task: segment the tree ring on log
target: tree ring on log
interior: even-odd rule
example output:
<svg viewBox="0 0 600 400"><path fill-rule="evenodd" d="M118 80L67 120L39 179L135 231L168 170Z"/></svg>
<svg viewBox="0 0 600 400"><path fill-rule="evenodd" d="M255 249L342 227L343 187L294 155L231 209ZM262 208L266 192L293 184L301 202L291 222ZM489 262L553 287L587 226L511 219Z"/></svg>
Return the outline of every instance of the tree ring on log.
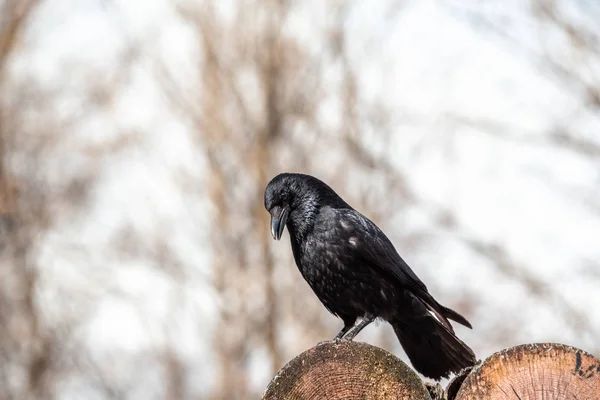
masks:
<svg viewBox="0 0 600 400"><path fill-rule="evenodd" d="M573 400L600 400L600 360L585 351L565 345L552 343L538 343L522 345L500 351L487 358L481 365L476 366L462 384L456 396L456 400L476 399L481 400L537 400L550 399Z"/></svg>
<svg viewBox="0 0 600 400"><path fill-rule="evenodd" d="M338 343L330 342L323 342L297 356L281 369L268 386L263 397L266 400L297 400L320 399L335 400L374 399L399 399L432 400L419 376L402 361L383 349L359 342L342 341Z"/></svg>

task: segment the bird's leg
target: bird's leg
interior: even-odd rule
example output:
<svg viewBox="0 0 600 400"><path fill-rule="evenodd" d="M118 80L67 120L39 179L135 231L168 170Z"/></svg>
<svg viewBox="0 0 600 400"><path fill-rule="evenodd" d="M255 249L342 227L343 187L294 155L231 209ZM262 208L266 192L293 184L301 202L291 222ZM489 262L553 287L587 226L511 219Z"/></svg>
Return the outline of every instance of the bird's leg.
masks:
<svg viewBox="0 0 600 400"><path fill-rule="evenodd" d="M340 331L335 337L333 340L335 343L339 342L350 329L353 328L354 324L354 322L350 323L344 322L344 326Z"/></svg>
<svg viewBox="0 0 600 400"><path fill-rule="evenodd" d="M351 329L343 336L343 340L347 340L349 341L353 340L356 335L364 328L375 320L375 316L367 314L362 319L359 324L358 324Z"/></svg>

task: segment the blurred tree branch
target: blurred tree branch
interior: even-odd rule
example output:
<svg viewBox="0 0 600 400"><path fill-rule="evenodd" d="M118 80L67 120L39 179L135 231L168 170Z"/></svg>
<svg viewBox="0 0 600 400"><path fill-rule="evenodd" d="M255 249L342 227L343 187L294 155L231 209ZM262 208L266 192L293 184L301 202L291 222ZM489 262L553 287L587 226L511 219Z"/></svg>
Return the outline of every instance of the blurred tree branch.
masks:
<svg viewBox="0 0 600 400"><path fill-rule="evenodd" d="M230 15L209 2L199 6L187 2L180 3L179 13L198 39L198 59L193 68L199 75L182 78L163 63L156 66L156 75L175 112L190 123L195 133L198 149L206 159L209 172L197 190L208 195L214 208L212 243L214 285L220 297L220 323L216 330L215 345L220 365L215 398L246 398L251 391L249 377L251 367L248 363L258 348L264 348L271 374L280 368L296 347L280 334L289 322L308 329L304 332L319 340L329 335L322 321L310 314L322 313L314 300L304 301L308 290L296 286L297 271L290 272L289 255L284 266L279 267L281 257L274 253L268 233L268 220L263 204L262 191L271 177L281 170L320 171L323 178L340 186L352 187L359 181L368 186L367 181L356 177L378 173L387 185L385 195L399 194L399 202L410 199L410 191L399 171L370 149L359 133L369 125L380 132L378 142L387 143L390 134L384 127L386 111L381 104L367 104L361 97L355 72L346 50L347 32L344 24L354 2L331 3L327 5L327 25L314 29L323 40L317 53L288 30L288 21L299 7L287 1L263 2L236 2ZM318 138L321 149L335 145L350 161L344 165L356 165L356 170L319 166L319 156L311 144L311 136ZM380 207L367 207L385 216L398 211L396 206L379 200L382 194L352 189L350 194L359 202L377 203ZM323 121L322 109L333 98L342 106L336 112L341 125L331 128L329 121ZM343 78L335 84L326 76L337 72ZM305 312L308 306L315 309L314 313Z"/></svg>
<svg viewBox="0 0 600 400"><path fill-rule="evenodd" d="M543 141L558 148L567 148L586 156L597 158L600 153L600 141L577 131L573 126L573 122L587 115L600 117L600 70L598 66L600 59L600 34L597 30L594 21L600 18L600 9L595 3L586 1L566 2L551 0L530 0L523 4L525 18L518 22L513 21L513 16L504 14L500 11L493 12L485 7L473 8L466 6L445 6L452 15L469 23L480 32L503 39L508 43L516 54L522 54L530 60L538 70L543 71L555 84L578 100L580 105L569 118L553 121L555 124L542 139L533 139L526 135L517 133L520 128L510 126L506 121L491 121L473 120L467 116L450 116L454 121L482 128L482 132L490 133L517 140L538 141L543 145ZM537 32L538 36L534 43L515 36L511 26L520 23ZM582 22L582 15L590 19ZM573 12L581 18L573 17ZM571 8L568 13L566 8Z"/></svg>
<svg viewBox="0 0 600 400"><path fill-rule="evenodd" d="M26 21L39 4L39 0L4 0L0 5L0 82L2 82L2 73L6 63L10 55L14 50L18 43L23 30L27 25Z"/></svg>

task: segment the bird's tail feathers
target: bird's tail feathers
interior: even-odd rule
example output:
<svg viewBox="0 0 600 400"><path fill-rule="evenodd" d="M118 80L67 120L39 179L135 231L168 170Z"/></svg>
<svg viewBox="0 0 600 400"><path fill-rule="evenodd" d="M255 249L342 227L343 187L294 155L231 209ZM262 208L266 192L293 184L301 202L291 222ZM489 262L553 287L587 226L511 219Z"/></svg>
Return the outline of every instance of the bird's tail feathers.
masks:
<svg viewBox="0 0 600 400"><path fill-rule="evenodd" d="M403 348L415 369L425 376L437 380L443 377L448 377L450 373L457 373L464 368L474 365L476 361L475 353L449 329L430 315L411 316L394 319L390 322Z"/></svg>
<svg viewBox="0 0 600 400"><path fill-rule="evenodd" d="M438 304L441 309L444 316L458 323L471 329L472 329L472 325L466 320L467 319L457 312L449 308L445 307L438 303Z"/></svg>
<svg viewBox="0 0 600 400"><path fill-rule="evenodd" d="M471 324L461 315L457 312L440 304L427 292L418 292L417 296L431 313L433 314L438 321L452 332L454 331L448 320L449 319L461 324L462 325L472 329Z"/></svg>

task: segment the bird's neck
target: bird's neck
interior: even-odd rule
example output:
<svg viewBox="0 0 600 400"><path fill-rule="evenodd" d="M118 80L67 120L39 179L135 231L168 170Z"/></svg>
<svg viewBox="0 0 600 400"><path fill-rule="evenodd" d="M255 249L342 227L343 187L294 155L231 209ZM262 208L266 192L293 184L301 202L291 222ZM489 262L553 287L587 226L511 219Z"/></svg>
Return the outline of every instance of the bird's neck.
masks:
<svg viewBox="0 0 600 400"><path fill-rule="evenodd" d="M297 218L290 218L287 223L291 238L299 243L304 242L312 230L313 230L314 224L313 218L309 219Z"/></svg>
<svg viewBox="0 0 600 400"><path fill-rule="evenodd" d="M318 210L317 205L309 202L303 202L302 205L292 212L288 220L287 225L290 235L298 244L303 243L314 228L315 221Z"/></svg>

